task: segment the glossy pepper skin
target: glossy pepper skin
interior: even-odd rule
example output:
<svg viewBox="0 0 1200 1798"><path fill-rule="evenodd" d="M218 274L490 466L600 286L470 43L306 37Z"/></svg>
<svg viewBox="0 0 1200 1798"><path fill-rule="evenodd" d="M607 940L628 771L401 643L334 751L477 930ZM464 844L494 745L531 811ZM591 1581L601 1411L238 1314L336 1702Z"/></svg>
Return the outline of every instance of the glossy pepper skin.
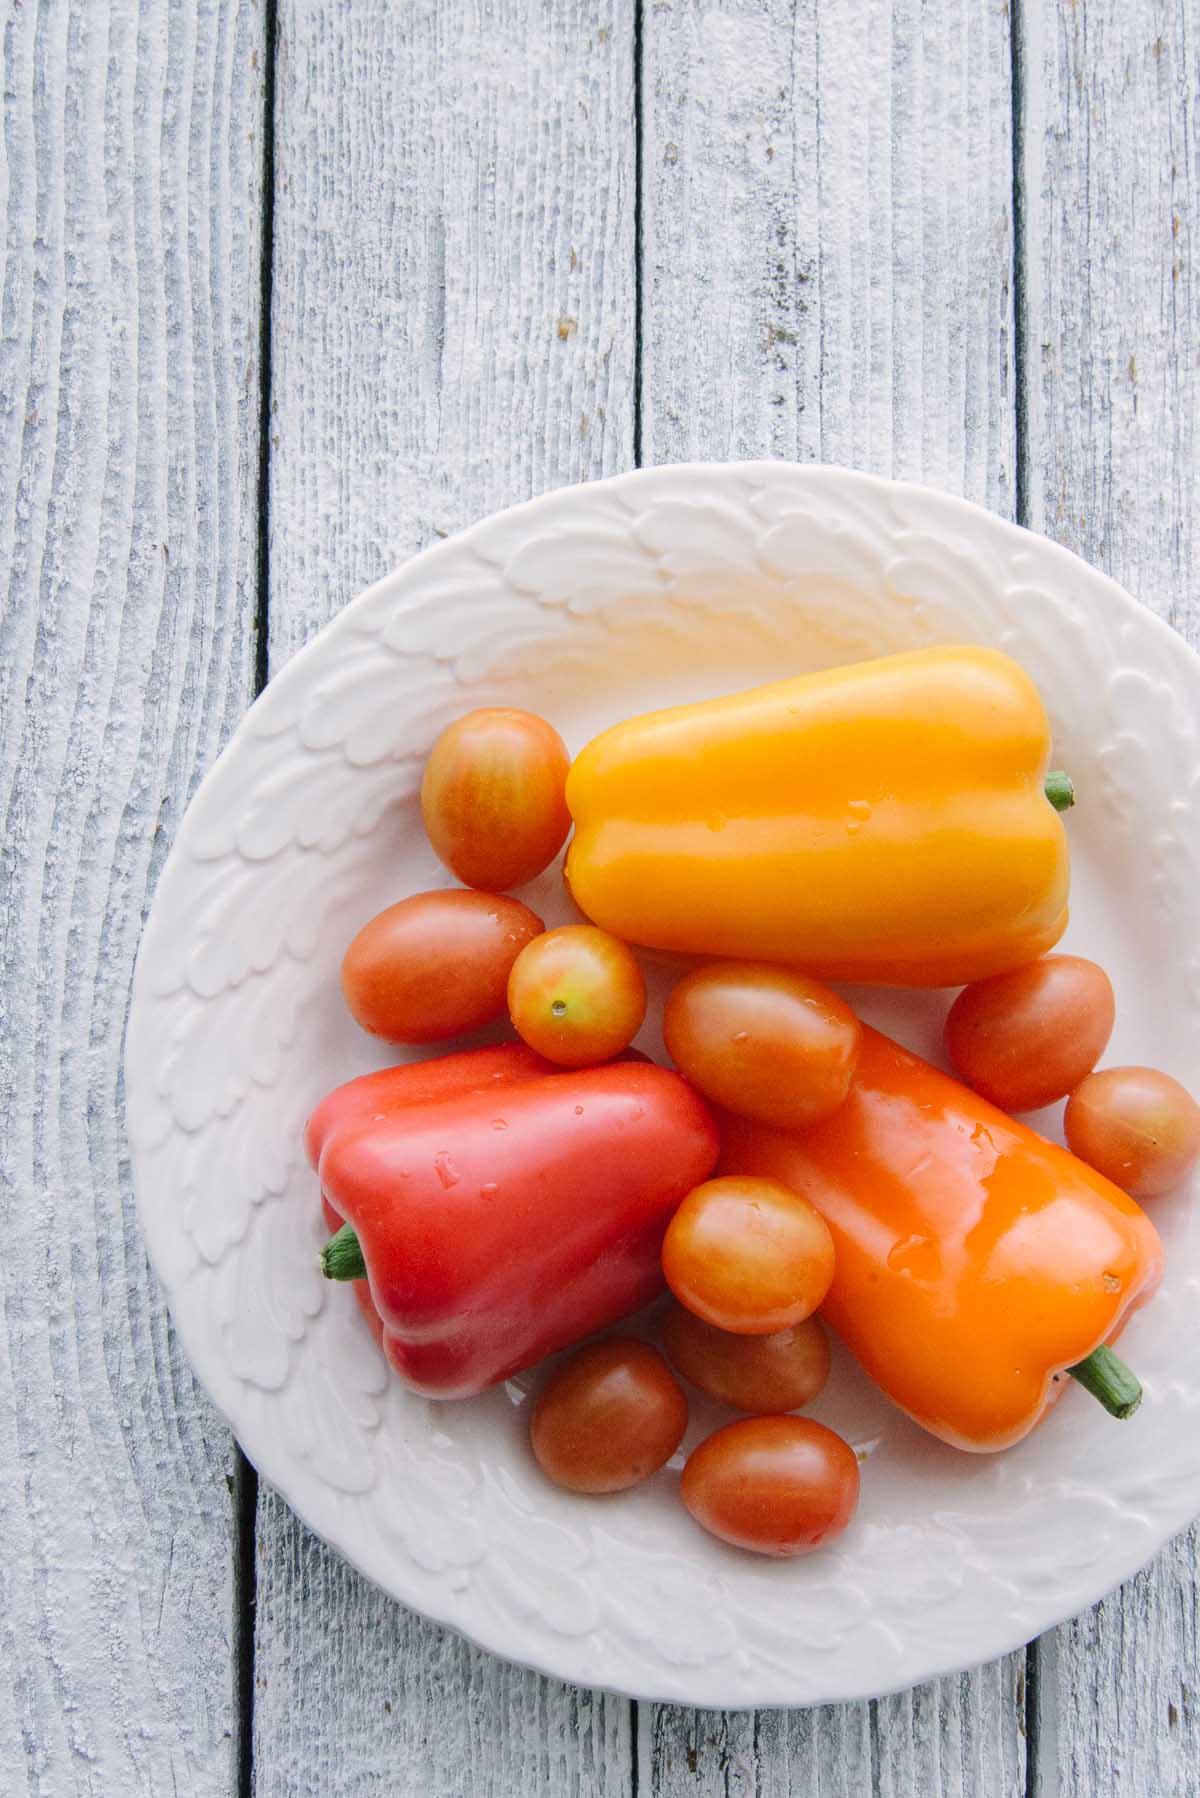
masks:
<svg viewBox="0 0 1200 1798"><path fill-rule="evenodd" d="M624 939L663 950L796 964L824 978L912 986L959 984L1030 962L1056 944L1067 922L1068 850L1063 823L1043 791L1051 744L1047 716L1032 682L1009 657L984 647L950 647L891 656L633 719L599 735L575 759L566 796L576 827L566 866L572 897L590 919Z"/></svg>
<svg viewBox="0 0 1200 1798"><path fill-rule="evenodd" d="M835 1239L835 1276L821 1313L884 1391L919 1424L958 1448L985 1452L1009 1447L1030 1432L1066 1383L1054 1377L1114 1338L1131 1310L1150 1296L1161 1278L1162 1254L1157 1231L1136 1203L1104 1177L881 1034L865 1027L855 1083L842 1109L800 1135L732 1117L722 1118L722 1169L777 1177L803 1194L822 1212Z"/></svg>
<svg viewBox="0 0 1200 1798"><path fill-rule="evenodd" d="M467 1397L642 1306L662 1290L660 1255L665 1226L682 1196L710 1172L718 1150L717 1128L705 1105L676 1073L631 1059L581 1071L555 1071L523 1045L467 1052L387 1070L350 1083L325 1099L309 1121L305 1139L328 1208L357 1232L385 1355L407 1384L430 1397Z"/></svg>

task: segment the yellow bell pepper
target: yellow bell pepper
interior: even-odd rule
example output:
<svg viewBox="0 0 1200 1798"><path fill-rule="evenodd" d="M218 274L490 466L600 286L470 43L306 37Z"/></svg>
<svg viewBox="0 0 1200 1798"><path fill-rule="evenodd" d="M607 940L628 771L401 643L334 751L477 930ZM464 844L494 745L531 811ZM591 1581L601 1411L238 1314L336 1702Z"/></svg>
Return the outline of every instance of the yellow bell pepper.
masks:
<svg viewBox="0 0 1200 1798"><path fill-rule="evenodd" d="M945 647L891 656L635 718L603 732L579 754L567 780L567 801L575 823L566 876L575 901L589 918L624 939L661 950L798 964L824 978L910 986L958 984L1024 964L1051 949L1066 927L1069 874L1066 833L1056 808L1070 803L1069 781L1048 773L1049 723L1033 683L1010 657L983 647Z"/></svg>

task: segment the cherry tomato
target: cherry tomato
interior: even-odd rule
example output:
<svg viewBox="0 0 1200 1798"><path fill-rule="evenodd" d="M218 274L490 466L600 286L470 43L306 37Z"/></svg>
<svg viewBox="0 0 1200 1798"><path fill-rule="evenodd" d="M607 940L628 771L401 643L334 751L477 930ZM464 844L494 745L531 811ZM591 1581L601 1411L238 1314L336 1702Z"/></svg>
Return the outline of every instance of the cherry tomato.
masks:
<svg viewBox="0 0 1200 1798"><path fill-rule="evenodd" d="M776 1557L797 1557L822 1546L844 1531L857 1507L860 1480L857 1458L847 1442L812 1419L772 1416L742 1419L726 1425L702 1442L691 1454L681 1475L681 1496L692 1517L708 1531L733 1545Z"/></svg>
<svg viewBox="0 0 1200 1798"><path fill-rule="evenodd" d="M959 994L946 1019L944 1041L947 1056L964 1080L988 1100L1008 1112L1027 1112L1053 1103L1068 1094L1092 1069L1108 1043L1114 1023L1114 996L1107 974L1095 963L1075 955L1049 955L1024 967L972 983Z"/></svg>
<svg viewBox="0 0 1200 1798"><path fill-rule="evenodd" d="M756 963L718 962L689 973L671 992L663 1021L667 1050L683 1073L705 1096L734 1113L789 1128L801 1128L832 1113L847 1097L858 1056L861 1028L851 1008L824 985L789 969Z"/></svg>
<svg viewBox="0 0 1200 1798"><path fill-rule="evenodd" d="M626 1048L644 1021L647 993L642 972L630 949L618 939L591 925L570 925L546 932L520 952L508 980L508 1003L514 1026L527 1044L548 1059L564 1066L580 1067L607 1061Z"/></svg>
<svg viewBox="0 0 1200 1798"><path fill-rule="evenodd" d="M810 1316L825 1298L834 1272L834 1244L826 1222L807 1200L776 1180L754 1177L726 1176L707 1181L687 1194L668 1225L663 1248L663 1269L668 1284L681 1303L716 1328L744 1335L767 1335L782 1331Z"/></svg>
<svg viewBox="0 0 1200 1798"><path fill-rule="evenodd" d="M526 906L512 898L450 888L416 895L385 909L361 929L346 951L341 972L343 993L352 1015L366 1031L392 1042L414 1044L436 1041L473 1031L502 1014L510 971L520 952L545 929L541 920Z"/></svg>
<svg viewBox="0 0 1200 1798"><path fill-rule="evenodd" d="M1064 1117L1065 1134L1072 1152L1138 1200L1159 1195L1182 1183L1200 1157L1200 1106L1176 1079L1152 1068L1129 1066L1104 1069L1088 1075L1069 1098Z"/></svg>
<svg viewBox="0 0 1200 1798"><path fill-rule="evenodd" d="M531 1443L538 1462L552 1482L575 1492L609 1493L635 1486L662 1467L679 1445L687 1425L688 1407L684 1393L661 1357L648 1343L626 1338L611 1338L581 1349L556 1371L536 1400L531 1420Z"/></svg>
<svg viewBox="0 0 1200 1798"><path fill-rule="evenodd" d="M426 831L439 858L468 886L496 891L523 884L541 872L561 849L571 823L563 793L570 759L560 736L545 720L521 710L486 707L472 712L448 727L437 740L426 764L421 789L421 805Z"/></svg>
<svg viewBox="0 0 1200 1798"><path fill-rule="evenodd" d="M802 1407L816 1397L826 1382L830 1364L829 1342L818 1320L812 1316L776 1334L752 1336L735 1334L716 1328L676 1302L663 1320L663 1346L678 1372L701 1391L737 1410L761 1414L781 1413Z"/></svg>

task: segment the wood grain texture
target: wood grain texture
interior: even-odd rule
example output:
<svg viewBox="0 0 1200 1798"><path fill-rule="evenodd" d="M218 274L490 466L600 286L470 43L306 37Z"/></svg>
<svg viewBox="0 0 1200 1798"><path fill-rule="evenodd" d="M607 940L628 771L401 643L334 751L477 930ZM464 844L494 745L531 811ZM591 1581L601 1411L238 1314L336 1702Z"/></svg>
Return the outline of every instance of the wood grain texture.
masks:
<svg viewBox="0 0 1200 1798"><path fill-rule="evenodd" d="M632 0L418 0L402 5L280 0L277 76L274 343L272 374L271 659L276 668L356 591L428 543L499 507L555 486L629 466L633 439L633 225L635 205Z"/></svg>
<svg viewBox="0 0 1200 1798"><path fill-rule="evenodd" d="M576 1690L480 1651L453 1632L428 1623L371 1586L292 1517L280 1499L264 1492L258 1527L259 1571L255 1792L306 1794L490 1794L540 1798L583 1793L589 1798L625 1798L631 1751L628 1705L623 1701Z"/></svg>
<svg viewBox="0 0 1200 1798"><path fill-rule="evenodd" d="M1191 0L1090 0L1085 7L1026 0L1021 12L1023 310L1026 522L1065 543L1111 574L1200 646L1197 553L1200 548L1200 431L1195 393L1200 344L1200 278L1194 261L1200 205L1200 8ZM1104 1604L1040 1642L1036 1656L1037 1730L1034 1787L1042 1798L1186 1798L1200 1789L1200 1668L1196 1584L1200 1532L1192 1531ZM1200 1070L1176 1069L1187 1080Z"/></svg>
<svg viewBox="0 0 1200 1798"><path fill-rule="evenodd" d="M169 1328L138 1236L121 1127L123 1024L140 925L176 819L252 692L257 451L262 10L250 0L199 0L179 9L120 0L27 0L4 9L0 211L5 235L0 320L0 777L4 820L0 893L0 1204L6 1241L0 1359L0 1526L5 1544L0 1629L0 1785L30 1794L226 1794L234 1778L232 1442L193 1380Z"/></svg>
<svg viewBox="0 0 1200 1798"><path fill-rule="evenodd" d="M277 76L272 402L270 625L272 666L277 666L357 590L427 543L501 506L562 483L626 467L632 461L634 365L633 0L419 0L407 5L280 0ZM264 1490L258 1516L255 1792L289 1798L320 1794L602 1798L629 1790L629 1705L502 1664L394 1605L309 1535L279 1499Z"/></svg>
<svg viewBox="0 0 1200 1798"><path fill-rule="evenodd" d="M231 1447L174 1345L140 1248L120 1130L120 1036L137 933L176 817L251 693L254 650L263 0L14 0L4 13L0 207L6 243L0 305L0 770L5 822L0 910L0 1196L10 1241L0 1346L3 1584L0 1738L8 1788L42 1794L226 1793L234 1786ZM633 0L279 0L271 622L276 666L358 587L436 535L557 482L629 465L634 438ZM841 460L954 488L1006 512L1015 500L1008 25L1000 0L644 0L643 434L646 459L771 454ZM627 1705L518 1671L411 1616L365 1585L264 1492L258 1516L257 1790L264 1793L601 1794L644 1793L987 1795L1025 1790L1020 1658L870 1705L743 1716L641 1706L635 1744ZM1105 567L1197 641L1197 123L1200 29L1196 0L1021 0L1023 475L1026 519ZM1195 1533L1108 1601L1038 1645L1030 1779L1041 1798L1191 1798L1200 1764Z"/></svg>
<svg viewBox="0 0 1200 1798"><path fill-rule="evenodd" d="M644 87L644 447L647 461L772 454L842 463L951 488L1008 513L1015 491L1012 371L1012 189L1009 24L1003 0L959 0L932 8L915 0L647 0Z"/></svg>
<svg viewBox="0 0 1200 1798"><path fill-rule="evenodd" d="M647 462L770 455L840 462L945 487L1011 514L1016 488L1013 346L1011 72L1009 15L1000 0L964 0L934 8L912 0L650 0L646 9L644 87L644 451ZM695 1790L758 1798L793 1792L896 1798L1013 1798L1025 1789L1023 1655L877 1703L794 1713L725 1716L643 1705L639 1711L640 1789L662 1798Z"/></svg>
<svg viewBox="0 0 1200 1798"><path fill-rule="evenodd" d="M661 1798L684 1798L684 1794L719 1793L725 1798L784 1798L801 1793L807 1798L907 1798L911 1794L963 1794L973 1798L1001 1798L1026 1792L1022 1732L1012 1724L1024 1704L1021 1657L1013 1656L972 1673L939 1680L907 1693L865 1704L753 1713L692 1711L668 1707L639 1707L639 1788Z"/></svg>

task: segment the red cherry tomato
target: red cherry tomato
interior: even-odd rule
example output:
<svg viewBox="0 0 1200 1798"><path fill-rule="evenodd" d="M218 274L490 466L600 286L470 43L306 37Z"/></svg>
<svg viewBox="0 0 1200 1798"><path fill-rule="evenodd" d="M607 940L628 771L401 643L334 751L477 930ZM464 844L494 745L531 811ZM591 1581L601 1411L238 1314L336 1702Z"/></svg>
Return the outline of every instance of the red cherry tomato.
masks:
<svg viewBox="0 0 1200 1798"><path fill-rule="evenodd" d="M799 1409L817 1396L827 1380L830 1364L829 1341L815 1316L774 1334L750 1336L718 1329L675 1302L664 1319L662 1330L663 1345L676 1370L699 1390L739 1411L761 1414L775 1414Z"/></svg>
<svg viewBox="0 0 1200 1798"><path fill-rule="evenodd" d="M612 1058L627 1047L643 1022L646 1006L646 984L634 955L622 941L591 925L571 925L546 932L523 949L512 968L508 983L508 1003L513 1022L522 1039L544 1057L563 1066L589 1066Z"/></svg>
<svg viewBox="0 0 1200 1798"><path fill-rule="evenodd" d="M664 1018L665 1046L680 1069L705 1096L735 1113L788 1128L801 1128L828 1115L846 1099L857 1060L862 1030L851 1008L823 984L788 969L758 963L718 962L690 972L671 992Z"/></svg>
<svg viewBox="0 0 1200 1798"><path fill-rule="evenodd" d="M681 1476L681 1496L692 1517L711 1533L736 1546L778 1557L796 1557L823 1546L843 1532L853 1516L859 1496L859 1469L855 1453L840 1436L811 1419L777 1416L740 1419L718 1430L692 1451Z"/></svg>
<svg viewBox="0 0 1200 1798"><path fill-rule="evenodd" d="M820 1305L828 1290L834 1271L834 1244L826 1222L807 1200L776 1180L727 1175L704 1183L688 1194L668 1224L663 1249L663 1269L668 1284L682 1304L719 1329L747 1335L770 1335L803 1321Z"/></svg>
<svg viewBox="0 0 1200 1798"><path fill-rule="evenodd" d="M1026 1112L1054 1103L1073 1089L1095 1065L1110 1039L1115 1015L1113 991L1107 975L1095 962L1066 954L1048 956L1018 969L975 982L962 989L946 1019L944 1041L947 1056L963 1079L990 1102L1009 1112Z"/></svg>
<svg viewBox="0 0 1200 1798"><path fill-rule="evenodd" d="M542 921L527 907L513 898L453 889L417 894L385 909L361 929L347 949L341 971L343 993L352 1015L365 1030L390 1042L416 1044L436 1041L473 1031L502 1014L509 974L521 950L545 930Z"/></svg>
<svg viewBox="0 0 1200 1798"><path fill-rule="evenodd" d="M1071 1151L1137 1199L1158 1196L1183 1182L1200 1157L1200 1107L1184 1087L1171 1076L1152 1068L1131 1066L1104 1069L1086 1076L1068 1102L1063 1123Z"/></svg>
<svg viewBox="0 0 1200 1798"><path fill-rule="evenodd" d="M521 710L486 707L472 712L448 727L437 740L426 765L421 788L422 813L429 838L440 859L468 886L497 891L523 884L541 872L561 849L571 823L563 792L570 759L560 736L545 720Z"/></svg>
<svg viewBox="0 0 1200 1798"><path fill-rule="evenodd" d="M660 1355L644 1341L614 1337L577 1351L551 1378L535 1402L531 1422L531 1443L540 1467L554 1483L569 1490L586 1493L608 1493L626 1489L643 1481L665 1464L681 1441L689 1418L686 1397Z"/></svg>

